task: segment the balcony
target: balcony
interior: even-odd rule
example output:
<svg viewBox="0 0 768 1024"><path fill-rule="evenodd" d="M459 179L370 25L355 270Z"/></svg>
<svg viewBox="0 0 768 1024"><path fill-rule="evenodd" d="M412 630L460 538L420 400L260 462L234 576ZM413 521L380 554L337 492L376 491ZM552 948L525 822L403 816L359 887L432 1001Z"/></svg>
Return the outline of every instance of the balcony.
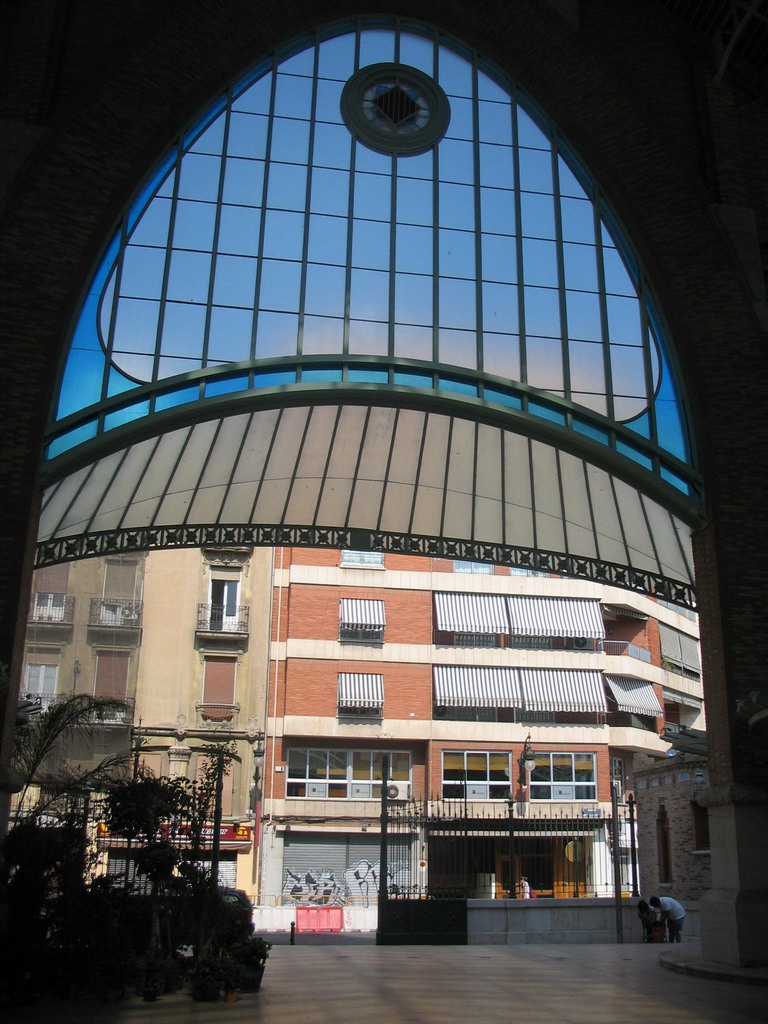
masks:
<svg viewBox="0 0 768 1024"><path fill-rule="evenodd" d="M29 624L35 628L38 638L44 638L49 641L60 643L69 641L73 627L75 603L75 598L61 593L37 592L32 595L28 618Z"/></svg>
<svg viewBox="0 0 768 1024"><path fill-rule="evenodd" d="M122 726L131 724L133 718L134 698L125 698L125 707L91 719L94 726L105 725L117 725ZM64 694L46 692L42 693L32 692L23 693L23 698L38 703L41 711L45 711L64 698Z"/></svg>
<svg viewBox="0 0 768 1024"><path fill-rule="evenodd" d="M227 608L223 605L211 604L199 604L196 631L200 633L211 634L248 634L249 608L245 606L237 606L231 609Z"/></svg>
<svg viewBox="0 0 768 1024"><path fill-rule="evenodd" d="M197 703L196 707L197 717L197 727L204 729L236 729L240 707L239 703Z"/></svg>
<svg viewBox="0 0 768 1024"><path fill-rule="evenodd" d="M602 652L612 657L620 657L622 656L634 658L650 664L651 660L651 656L648 650L628 641L622 641L604 640L602 643Z"/></svg>
<svg viewBox="0 0 768 1024"><path fill-rule="evenodd" d="M121 598L103 597L91 599L88 623L89 636L93 639L102 640L106 639L102 634L107 634L112 639L116 633L121 633L121 640L129 644L137 642L142 624L143 602Z"/></svg>

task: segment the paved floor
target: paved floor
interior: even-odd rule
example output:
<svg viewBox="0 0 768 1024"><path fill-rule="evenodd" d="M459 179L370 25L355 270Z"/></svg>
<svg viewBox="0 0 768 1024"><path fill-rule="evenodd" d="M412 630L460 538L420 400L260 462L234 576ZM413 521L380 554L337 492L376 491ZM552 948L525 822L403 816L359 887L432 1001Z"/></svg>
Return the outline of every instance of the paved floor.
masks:
<svg viewBox="0 0 768 1024"><path fill-rule="evenodd" d="M511 947L381 947L364 941L275 944L260 993L242 995L238 1003L195 1003L185 991L164 995L157 1003L146 1003L134 996L117 1003L46 1001L4 1012L4 1024L228 1024L450 1024L638 1024L688 1024L768 1022L768 987L669 972L661 966L659 946L638 944L616 945L535 945ZM675 950L695 961L698 947L692 942Z"/></svg>

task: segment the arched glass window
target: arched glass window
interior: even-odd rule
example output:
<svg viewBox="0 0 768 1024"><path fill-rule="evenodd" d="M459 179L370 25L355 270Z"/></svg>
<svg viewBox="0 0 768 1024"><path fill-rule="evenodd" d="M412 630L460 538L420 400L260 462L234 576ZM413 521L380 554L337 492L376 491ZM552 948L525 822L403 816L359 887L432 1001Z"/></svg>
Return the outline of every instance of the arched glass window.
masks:
<svg viewBox="0 0 768 1024"><path fill-rule="evenodd" d="M691 456L683 408L662 326L639 267L595 184L552 125L514 83L433 29L395 24L332 28L274 55L233 86L187 131L129 208L92 281L72 341L50 437L49 458L100 434L184 405L233 395L324 384L400 389L457 397L543 420L604 445L689 494Z"/></svg>

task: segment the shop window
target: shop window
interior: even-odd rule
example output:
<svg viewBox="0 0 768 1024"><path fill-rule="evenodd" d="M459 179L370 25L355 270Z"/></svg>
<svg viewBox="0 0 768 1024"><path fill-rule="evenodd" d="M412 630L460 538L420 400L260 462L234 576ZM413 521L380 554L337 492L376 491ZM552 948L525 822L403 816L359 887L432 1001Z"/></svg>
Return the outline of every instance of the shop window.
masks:
<svg viewBox="0 0 768 1024"><path fill-rule="evenodd" d="M443 755L442 774L442 796L447 799L487 800L492 799L510 799L510 756L508 752L467 751L445 751Z"/></svg>
<svg viewBox="0 0 768 1024"><path fill-rule="evenodd" d="M530 799L538 801L570 801L597 800L595 756L593 753L535 753L536 766L530 774Z"/></svg>

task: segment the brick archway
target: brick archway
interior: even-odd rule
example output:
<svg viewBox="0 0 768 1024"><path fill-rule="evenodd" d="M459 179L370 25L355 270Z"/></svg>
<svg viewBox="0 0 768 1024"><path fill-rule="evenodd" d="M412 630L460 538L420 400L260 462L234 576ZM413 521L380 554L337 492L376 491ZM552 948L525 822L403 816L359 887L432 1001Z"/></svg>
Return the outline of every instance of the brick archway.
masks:
<svg viewBox="0 0 768 1024"><path fill-rule="evenodd" d="M766 763L748 723L738 712L751 693L763 690L766 655L762 615L765 593L764 484L756 457L764 446L766 376L758 278L751 286L722 226L755 211L758 225L765 224L764 131L756 104L736 92L732 81L713 82L713 61L704 38L651 1L619 16L607 0L576 13L566 5L514 5L500 17L497 3L478 3L469 10L425 1L400 12L432 21L471 43L519 79L577 143L604 186L650 270L678 346L682 369L693 396L694 429L704 465L708 520L695 542L713 776L721 843L748 844L745 833L764 813ZM319 19L360 12L362 4L286 4L254 14L252 3L234 0L223 11L218 3L167 4L159 21L153 4L134 5L106 28L85 3L74 3L70 22L61 24L43 4L26 4L7 16L13 49L3 80L7 180L14 179L3 213L3 356L7 375L3 414L7 504L3 537L2 660L11 664L21 631L37 497L35 476L42 430L64 336L99 247L144 169L161 152L175 128L258 54ZM758 882L747 873L737 880L724 878L713 907L724 918L741 962L754 958L745 903ZM42 52L50 57L44 68L29 56ZM656 54L653 76L648 73L648 53ZM6 717L6 743L13 722Z"/></svg>

